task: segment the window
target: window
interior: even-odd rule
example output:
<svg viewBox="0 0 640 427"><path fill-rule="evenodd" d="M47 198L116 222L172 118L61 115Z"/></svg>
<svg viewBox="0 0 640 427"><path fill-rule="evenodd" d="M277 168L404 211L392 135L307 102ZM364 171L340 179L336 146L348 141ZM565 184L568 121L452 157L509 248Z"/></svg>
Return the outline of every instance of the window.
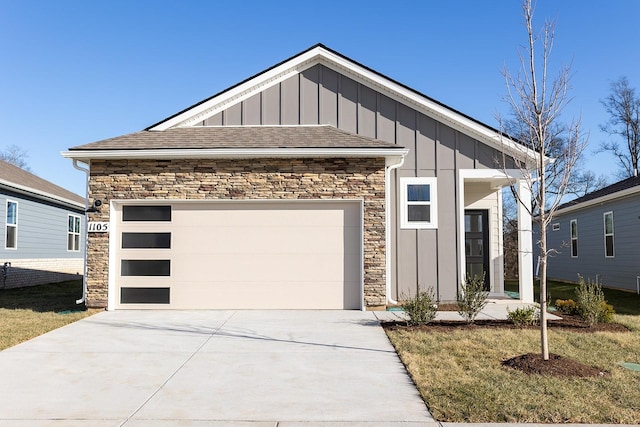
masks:
<svg viewBox="0 0 640 427"><path fill-rule="evenodd" d="M614 225L613 212L605 212L604 215L604 233L605 253L605 257L609 258L614 257Z"/></svg>
<svg viewBox="0 0 640 427"><path fill-rule="evenodd" d="M574 219L570 221L571 243L571 257L578 257L578 228L577 221L578 220Z"/></svg>
<svg viewBox="0 0 640 427"><path fill-rule="evenodd" d="M401 190L401 228L418 229L433 229L437 228L437 178L430 177L430 178L421 177L417 178L400 178Z"/></svg>
<svg viewBox="0 0 640 427"><path fill-rule="evenodd" d="M122 248L150 248L171 249L171 232L122 232Z"/></svg>
<svg viewBox="0 0 640 427"><path fill-rule="evenodd" d="M17 231L18 225L17 220L18 210L18 206L17 202L7 201L6 212L6 222L5 245L5 249L17 249Z"/></svg>
<svg viewBox="0 0 640 427"><path fill-rule="evenodd" d="M552 230L555 231L559 231L560 229L560 223L554 223L552 226Z"/></svg>
<svg viewBox="0 0 640 427"><path fill-rule="evenodd" d="M123 221L171 221L171 206L169 205L154 206L150 205L134 206L129 205L122 208Z"/></svg>
<svg viewBox="0 0 640 427"><path fill-rule="evenodd" d="M67 251L80 251L80 217L76 215L68 215L68 226Z"/></svg>
<svg viewBox="0 0 640 427"><path fill-rule="evenodd" d="M170 276L170 260L121 260L121 276Z"/></svg>

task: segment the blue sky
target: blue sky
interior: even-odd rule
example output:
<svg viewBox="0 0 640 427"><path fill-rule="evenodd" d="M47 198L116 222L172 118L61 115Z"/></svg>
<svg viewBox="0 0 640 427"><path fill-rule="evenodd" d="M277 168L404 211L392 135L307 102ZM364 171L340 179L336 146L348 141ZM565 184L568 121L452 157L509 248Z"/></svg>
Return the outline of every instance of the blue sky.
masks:
<svg viewBox="0 0 640 427"><path fill-rule="evenodd" d="M501 98L506 93L501 67L517 70L517 48L526 42L519 0L376 1L255 1L75 0L0 0L0 102L1 150L14 143L27 149L29 165L36 174L83 196L85 176L72 167L72 162L58 154L70 147L128 133L138 131L310 47L318 42L491 126L497 126L495 113L507 109ZM590 153L606 136L597 127L608 119L600 101L608 94L610 82L624 75L640 91L640 37L637 32L640 0L577 1L537 0L536 18L540 24L545 17L558 20L551 70L555 71L560 63L572 63L572 102L565 116L580 115L590 142L585 167L614 180L615 167L611 155Z"/></svg>

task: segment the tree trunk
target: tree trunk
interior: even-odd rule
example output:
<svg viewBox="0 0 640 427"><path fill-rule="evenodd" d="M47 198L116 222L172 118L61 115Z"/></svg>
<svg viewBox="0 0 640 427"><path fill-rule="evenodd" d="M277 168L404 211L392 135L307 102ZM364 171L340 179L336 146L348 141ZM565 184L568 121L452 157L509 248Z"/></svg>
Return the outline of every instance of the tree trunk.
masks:
<svg viewBox="0 0 640 427"><path fill-rule="evenodd" d="M541 343L541 353L544 361L549 360L549 356L547 328L547 314L546 310L547 304L547 269L546 236L546 225L541 225L541 241L540 246L541 252L540 265L541 269L540 274L540 321Z"/></svg>

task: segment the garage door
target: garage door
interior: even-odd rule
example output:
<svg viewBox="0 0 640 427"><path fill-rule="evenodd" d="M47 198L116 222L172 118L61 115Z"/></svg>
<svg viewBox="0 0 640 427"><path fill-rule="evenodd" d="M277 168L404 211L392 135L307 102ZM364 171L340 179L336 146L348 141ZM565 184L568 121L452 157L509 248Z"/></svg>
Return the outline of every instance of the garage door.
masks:
<svg viewBox="0 0 640 427"><path fill-rule="evenodd" d="M226 202L208 203L186 202L162 204L134 204L116 205L116 228L111 232L116 241L116 263L115 308L229 309L361 309L361 202L309 201L289 202Z"/></svg>

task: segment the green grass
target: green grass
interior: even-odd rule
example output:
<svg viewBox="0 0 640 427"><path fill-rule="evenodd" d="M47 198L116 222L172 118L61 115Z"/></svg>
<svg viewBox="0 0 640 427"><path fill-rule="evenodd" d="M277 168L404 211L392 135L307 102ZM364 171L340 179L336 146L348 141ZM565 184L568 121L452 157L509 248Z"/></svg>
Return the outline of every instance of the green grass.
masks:
<svg viewBox="0 0 640 427"><path fill-rule="evenodd" d="M633 292L606 288L602 287L607 302L613 306L617 314L636 315L640 315L640 296ZM576 299L575 294L576 283L566 282L553 280L549 280L547 285L550 305L553 305L556 299ZM518 292L518 280L505 280L505 291ZM539 303L539 280L534 281L534 290L535 300Z"/></svg>
<svg viewBox="0 0 640 427"><path fill-rule="evenodd" d="M552 329L549 333L550 352L574 359L610 372L607 376L588 378L562 378L532 375L501 366L501 361L528 352L539 352L539 331L535 329L509 329L463 328L452 331L389 330L387 334L416 384L420 393L432 414L439 421L457 422L588 423L640 423L640 373L622 368L620 362L640 363L640 318L633 316L617 316L618 321L632 328L631 332L611 332L579 333Z"/></svg>
<svg viewBox="0 0 640 427"><path fill-rule="evenodd" d="M78 305L74 302L82 296L82 281L70 281L55 284L0 290L0 351L93 314L99 310L86 310L83 305Z"/></svg>

